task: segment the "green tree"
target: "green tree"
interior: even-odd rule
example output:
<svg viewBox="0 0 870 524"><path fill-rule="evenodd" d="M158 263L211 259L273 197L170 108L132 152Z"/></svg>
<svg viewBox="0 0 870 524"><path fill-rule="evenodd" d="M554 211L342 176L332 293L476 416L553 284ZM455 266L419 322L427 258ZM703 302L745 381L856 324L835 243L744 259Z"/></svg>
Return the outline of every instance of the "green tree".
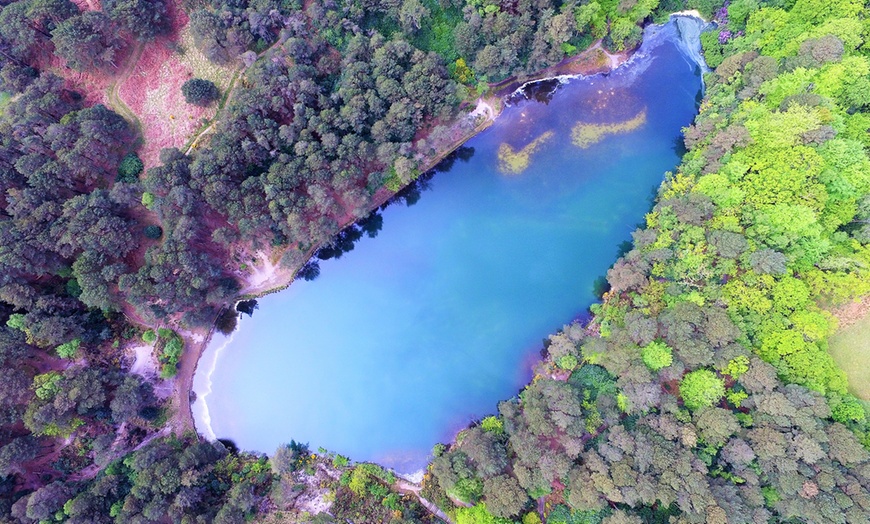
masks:
<svg viewBox="0 0 870 524"><path fill-rule="evenodd" d="M80 15L72 17L59 24L52 33L52 41L55 47L55 53L66 61L68 67L78 70L108 69L116 67L115 58L125 43L118 35L111 22L110 18L100 11L86 11Z"/></svg>
<svg viewBox="0 0 870 524"><path fill-rule="evenodd" d="M66 359L72 359L76 357L81 341L81 340L77 338L65 343L60 345L56 347L56 352L59 357Z"/></svg>
<svg viewBox="0 0 870 524"><path fill-rule="evenodd" d="M689 373L684 376L680 383L680 394L686 407L694 410L708 406L712 406L718 402L725 394L724 382L712 371L704 369L700 369Z"/></svg>
<svg viewBox="0 0 870 524"><path fill-rule="evenodd" d="M200 106L208 106L218 99L220 95L219 91L215 84L211 81L198 78L193 78L185 82L181 88L182 93L188 103Z"/></svg>
<svg viewBox="0 0 870 524"><path fill-rule="evenodd" d="M641 356L643 361L650 370L657 371L672 364L673 360L672 351L671 347L661 341L654 341L649 344L641 348Z"/></svg>
<svg viewBox="0 0 870 524"><path fill-rule="evenodd" d="M148 40L166 32L168 28L167 8L165 3L160 0L102 0L101 5L103 11L122 27L139 38Z"/></svg>
<svg viewBox="0 0 870 524"><path fill-rule="evenodd" d="M129 153L124 156L118 168L118 172L117 181L132 183L137 181L144 168L144 165L136 153Z"/></svg>

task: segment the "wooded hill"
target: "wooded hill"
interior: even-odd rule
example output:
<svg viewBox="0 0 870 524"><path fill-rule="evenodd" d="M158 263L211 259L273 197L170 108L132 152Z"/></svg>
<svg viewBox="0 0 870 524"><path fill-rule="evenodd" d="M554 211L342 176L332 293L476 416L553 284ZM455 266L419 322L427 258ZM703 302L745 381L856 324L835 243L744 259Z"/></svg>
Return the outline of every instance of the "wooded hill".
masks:
<svg viewBox="0 0 870 524"><path fill-rule="evenodd" d="M184 436L154 439L168 416L149 383L121 370L120 349L139 337L144 326L203 327L239 292L237 253L261 249L282 250L287 268L301 268L311 247L335 238L339 224L368 214L378 192L393 192L418 177L421 160L441 142L461 103L500 79L545 68L601 37L614 51L637 44L642 23L687 6L719 19L720 28L702 37L712 72L699 116L686 133L687 152L677 173L669 175L631 250L607 274L611 286L589 327L571 326L550 339L539 376L524 392L447 447L439 446L423 491L459 523L480 522L866 522L870 513L867 406L848 394L845 380L824 349L836 322L824 308L867 293L870 202L868 22L863 2L737 0L723 9L710 3L496 1L312 2L192 2L185 6L196 45L216 63L249 64L207 145L193 151L165 150L159 165L142 173L135 126L102 105L90 105L47 65L57 58L73 69L113 68L129 42L161 36L170 25L167 6L156 1L103 2L101 11L85 11L65 0L18 0L0 9L0 305L0 519L11 522L238 522L290 500L302 472L320 471L304 446L283 447L271 461ZM333 458L333 466L346 472L330 485L335 496L334 517L359 521L419 522L433 518L408 497L392 492L385 474ZM158 337L168 377L182 348L167 329Z"/></svg>

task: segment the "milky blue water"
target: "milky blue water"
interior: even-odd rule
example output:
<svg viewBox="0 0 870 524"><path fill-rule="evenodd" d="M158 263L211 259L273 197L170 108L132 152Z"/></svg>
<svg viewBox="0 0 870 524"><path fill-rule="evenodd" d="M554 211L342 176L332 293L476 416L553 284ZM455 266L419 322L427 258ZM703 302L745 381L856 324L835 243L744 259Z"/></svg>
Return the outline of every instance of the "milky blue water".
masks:
<svg viewBox="0 0 870 524"><path fill-rule="evenodd" d="M512 397L528 381L545 337L587 310L594 299L594 283L616 259L619 248L648 212L655 189L680 160L681 128L692 123L701 91L700 68L677 42L673 23L648 36L634 61L610 74L538 86L536 95L547 102L516 97L491 128L465 144L475 152L468 161L457 161L449 171L436 174L416 205L388 207L377 239L364 238L340 259L321 262L321 276L313 282L298 281L284 291L262 298L252 318L245 318L230 341L217 336L200 362L195 389L200 398L195 408L198 429L209 436L232 439L240 448L270 453L291 438L362 460L374 461L407 473L425 466L431 447L476 419L495 412L498 401ZM580 122L619 122L645 111L648 119L638 130L609 136L586 150L571 144L571 129ZM518 150L549 130L555 134L532 155L524 173L507 175L498 170L498 150L503 142Z"/></svg>

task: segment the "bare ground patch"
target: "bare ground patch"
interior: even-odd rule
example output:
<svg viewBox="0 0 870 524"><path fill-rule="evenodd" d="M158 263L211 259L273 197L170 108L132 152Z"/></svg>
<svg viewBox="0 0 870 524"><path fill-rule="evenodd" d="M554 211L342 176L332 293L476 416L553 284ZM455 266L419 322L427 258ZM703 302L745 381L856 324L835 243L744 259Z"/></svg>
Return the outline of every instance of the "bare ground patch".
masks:
<svg viewBox="0 0 870 524"><path fill-rule="evenodd" d="M212 80L222 91L228 87L233 69L212 65L194 45L187 26L188 19L185 13L179 9L173 9L172 18L175 24L169 35L146 44L132 69L119 83L117 93L119 100L135 114L139 121L144 142L139 154L146 168L156 165L159 161L159 150L171 147L183 148L194 135L216 115L216 106L205 108L186 103L180 89L186 80L196 77Z"/></svg>
<svg viewBox="0 0 870 524"><path fill-rule="evenodd" d="M829 352L836 363L845 373L848 379L850 392L859 398L870 401L870 314L870 297L866 297L860 301L851 303L840 307L833 311L840 324L840 329L829 340Z"/></svg>

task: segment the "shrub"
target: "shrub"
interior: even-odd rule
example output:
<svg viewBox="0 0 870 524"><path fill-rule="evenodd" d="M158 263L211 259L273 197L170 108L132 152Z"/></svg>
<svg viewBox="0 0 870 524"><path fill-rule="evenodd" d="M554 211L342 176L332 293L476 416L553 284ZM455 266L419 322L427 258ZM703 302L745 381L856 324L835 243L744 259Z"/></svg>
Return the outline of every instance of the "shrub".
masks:
<svg viewBox="0 0 870 524"><path fill-rule="evenodd" d="M149 329L142 334L142 340L148 344L152 344L157 340L157 336L155 332L154 331Z"/></svg>
<svg viewBox="0 0 870 524"><path fill-rule="evenodd" d="M144 168L144 165L140 158L134 153L128 153L124 157L119 165L118 170L117 181L131 183L137 181Z"/></svg>
<svg viewBox="0 0 870 524"><path fill-rule="evenodd" d="M672 364L673 360L672 353L672 349L667 345L660 341L655 341L641 348L641 356L643 361L650 370L657 371Z"/></svg>
<svg viewBox="0 0 870 524"><path fill-rule="evenodd" d="M70 341L61 345L57 346L56 351L57 355L61 358L66 359L70 359L75 358L76 355L81 343L81 340L77 338Z"/></svg>
<svg viewBox="0 0 870 524"><path fill-rule="evenodd" d="M495 416L488 416L481 420L481 427L484 431L489 432L500 435L504 433L504 425L501 419Z"/></svg>
<svg viewBox="0 0 870 524"><path fill-rule="evenodd" d="M559 357L556 361L557 366L562 369L568 370L572 370L576 368L579 363L577 358L573 355L564 355Z"/></svg>
<svg viewBox="0 0 870 524"><path fill-rule="evenodd" d="M685 406L694 410L703 407L712 406L718 402L725 394L724 382L713 372L705 369L700 369L687 374L682 380L680 384L680 393L683 399Z"/></svg>
<svg viewBox="0 0 870 524"><path fill-rule="evenodd" d="M143 192L141 199L142 205L150 209L153 204L155 200L155 196L149 192Z"/></svg>
<svg viewBox="0 0 870 524"><path fill-rule="evenodd" d="M149 225L144 228L143 233L146 238L154 240L160 239L163 234L163 231L161 227L156 225Z"/></svg>
<svg viewBox="0 0 870 524"><path fill-rule="evenodd" d="M207 80L194 78L187 81L183 84L181 89L186 101L191 104L206 107L219 98L220 94L215 84Z"/></svg>
<svg viewBox="0 0 870 524"><path fill-rule="evenodd" d="M165 363L161 365L161 369L160 376L162 379L166 379L174 377L177 373L177 363L174 364L170 363Z"/></svg>

